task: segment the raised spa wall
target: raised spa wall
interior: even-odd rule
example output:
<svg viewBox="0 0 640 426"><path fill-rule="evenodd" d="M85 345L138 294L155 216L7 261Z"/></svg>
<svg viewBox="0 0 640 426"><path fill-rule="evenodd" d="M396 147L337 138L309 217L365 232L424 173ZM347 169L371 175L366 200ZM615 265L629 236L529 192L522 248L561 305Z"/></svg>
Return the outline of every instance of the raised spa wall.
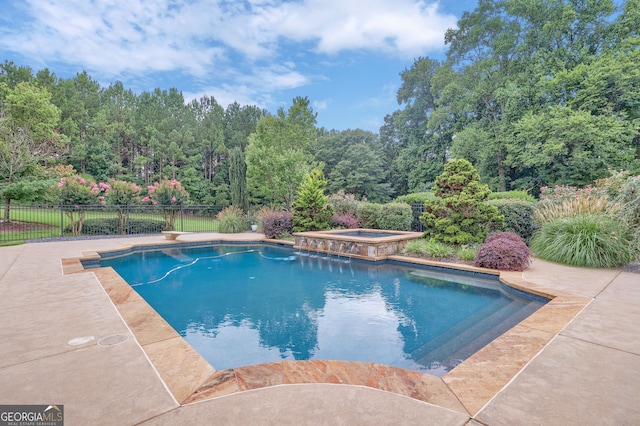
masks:
<svg viewBox="0 0 640 426"><path fill-rule="evenodd" d="M352 229L350 230L341 230L293 233L295 238L294 249L317 252L347 257L360 258L370 260L382 260L392 255L400 254L408 241L423 237L421 232L391 231L368 229ZM368 237L340 235L345 233L354 232L369 232L377 234L389 234L389 236Z"/></svg>

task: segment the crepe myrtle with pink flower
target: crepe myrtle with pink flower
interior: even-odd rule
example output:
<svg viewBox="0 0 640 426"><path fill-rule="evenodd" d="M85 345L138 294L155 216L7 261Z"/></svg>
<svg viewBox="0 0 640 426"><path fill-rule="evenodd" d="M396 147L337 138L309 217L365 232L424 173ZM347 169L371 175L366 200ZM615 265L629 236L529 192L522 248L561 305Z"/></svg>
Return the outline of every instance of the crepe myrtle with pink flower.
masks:
<svg viewBox="0 0 640 426"><path fill-rule="evenodd" d="M142 203L150 203L156 206L162 210L165 222L164 226L164 230L173 230L174 226L175 220L180 210L180 206L187 204L189 200L189 193L184 189L179 181L173 179L171 180L164 180L157 182L147 187L148 191L148 195L142 199Z"/></svg>
<svg viewBox="0 0 640 426"><path fill-rule="evenodd" d="M109 179L108 183L100 183L99 186L104 192L104 196L100 196L102 205L106 204L113 207L118 216L119 222L119 231L122 235L127 233L126 227L127 217L130 206L141 202L140 197L142 188L134 183L113 179Z"/></svg>
<svg viewBox="0 0 640 426"><path fill-rule="evenodd" d="M85 211L81 206L95 205L103 202L102 194L105 190L101 185L94 182L79 175L75 175L67 177L63 177L54 188L58 202L68 219L70 228L73 235L80 235L85 215Z"/></svg>

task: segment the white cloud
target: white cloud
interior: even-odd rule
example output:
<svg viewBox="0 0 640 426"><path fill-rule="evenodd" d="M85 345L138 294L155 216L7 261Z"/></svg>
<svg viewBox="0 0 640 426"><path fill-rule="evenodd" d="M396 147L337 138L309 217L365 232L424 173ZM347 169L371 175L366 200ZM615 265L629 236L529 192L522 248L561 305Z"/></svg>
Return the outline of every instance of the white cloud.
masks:
<svg viewBox="0 0 640 426"><path fill-rule="evenodd" d="M331 102L332 102L332 99L324 99L320 100L316 100L312 101L312 105L314 109L315 110L326 110Z"/></svg>
<svg viewBox="0 0 640 426"><path fill-rule="evenodd" d="M186 92L182 94L187 101L205 96L214 96L218 103L225 107L230 103L249 104L268 109L276 104L270 93L281 90L293 89L307 84L310 78L296 71L293 63L285 63L253 68L244 72L235 71L228 74L228 80L234 82L210 86L201 89L196 92Z"/></svg>
<svg viewBox="0 0 640 426"><path fill-rule="evenodd" d="M445 31L456 24L456 16L439 13L437 3L427 4L421 1L407 0L398 0L391 2L384 0L367 0L355 1L333 0L308 0L303 3L287 3L281 7L278 16L281 20L279 27L279 34L297 40L317 40L316 50L323 53L335 53L349 49L362 49L382 51L392 54L411 57L435 49L440 49L443 45Z"/></svg>
<svg viewBox="0 0 640 426"><path fill-rule="evenodd" d="M191 81L189 87L180 85L187 100L212 94L223 106L235 101L270 108L279 103L275 99L276 92L290 90L329 79L319 72L357 62L360 52L410 60L415 57L442 50L445 30L455 25L456 17L439 12L438 3L419 0L186 0L7 0L12 3L8 10L16 15L3 18L4 28L0 28L0 51L11 52L40 65L65 64L71 69L86 70L99 81L133 78L139 83L154 85L154 73L168 73ZM383 104L396 96L385 88L379 97L368 101L368 105ZM315 110L327 109L333 99L319 99L313 103Z"/></svg>
<svg viewBox="0 0 640 426"><path fill-rule="evenodd" d="M318 53L334 54L344 50L363 49L410 57L442 47L444 31L455 24L455 16L438 13L438 4L412 0L351 0L307 0L292 2L265 0L236 1L178 0L25 0L30 21L0 42L6 49L66 62L76 62L95 69L111 69L114 74L126 71L141 72L147 70L162 71L180 69L199 76L212 67L229 66L229 55L234 51L245 59L275 59L281 51L281 41L309 44Z"/></svg>

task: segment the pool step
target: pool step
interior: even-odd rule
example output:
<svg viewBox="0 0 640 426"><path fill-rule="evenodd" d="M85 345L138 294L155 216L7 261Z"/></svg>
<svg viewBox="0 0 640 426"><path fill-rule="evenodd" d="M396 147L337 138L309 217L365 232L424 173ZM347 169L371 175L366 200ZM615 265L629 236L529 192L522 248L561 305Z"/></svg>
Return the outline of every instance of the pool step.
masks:
<svg viewBox="0 0 640 426"><path fill-rule="evenodd" d="M435 361L451 368L471 355L537 309L540 305L536 304L521 305L514 302L507 305L493 307L493 312L482 311L448 330L412 353L412 358L422 365L430 365Z"/></svg>

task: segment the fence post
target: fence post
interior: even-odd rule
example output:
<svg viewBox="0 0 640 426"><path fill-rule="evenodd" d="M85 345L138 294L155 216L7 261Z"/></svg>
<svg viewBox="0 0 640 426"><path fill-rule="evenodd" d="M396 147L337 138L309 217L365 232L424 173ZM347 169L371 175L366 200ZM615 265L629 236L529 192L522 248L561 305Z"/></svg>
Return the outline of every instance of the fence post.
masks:
<svg viewBox="0 0 640 426"><path fill-rule="evenodd" d="M64 213L62 205L59 206L60 212L60 236L63 237L64 237Z"/></svg>
<svg viewBox="0 0 640 426"><path fill-rule="evenodd" d="M180 231L184 231L183 214L183 205L180 205Z"/></svg>
<svg viewBox="0 0 640 426"><path fill-rule="evenodd" d="M127 204L125 208L126 214L126 233L127 235L131 235L132 234L131 225L131 209L130 205Z"/></svg>

